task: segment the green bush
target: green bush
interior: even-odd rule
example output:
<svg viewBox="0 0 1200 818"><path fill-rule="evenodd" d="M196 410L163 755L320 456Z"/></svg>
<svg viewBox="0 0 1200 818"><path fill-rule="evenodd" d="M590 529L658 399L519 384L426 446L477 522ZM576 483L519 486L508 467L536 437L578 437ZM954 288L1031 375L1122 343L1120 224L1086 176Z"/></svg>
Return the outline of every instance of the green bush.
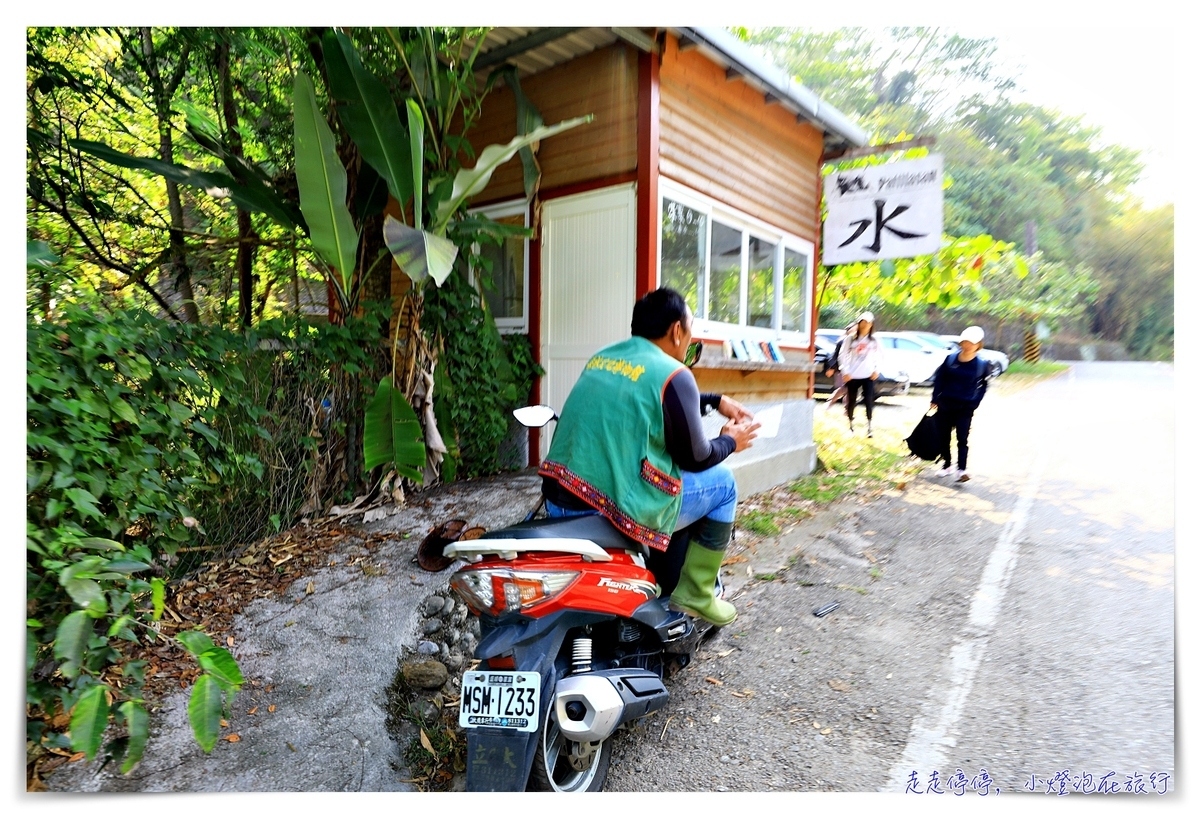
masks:
<svg viewBox="0 0 1200 818"><path fill-rule="evenodd" d="M289 474L293 485L310 484L317 460L333 461L328 441L347 435L341 418L360 415L358 375L373 366L377 316L345 327L310 327L298 321L267 322L249 333L163 321L143 312L96 313L69 306L54 324L30 320L27 326L27 693L29 740L42 746L70 747L94 757L109 722L119 724L110 751L123 758L126 771L142 756L149 720L141 695L143 667L132 659L134 645L159 638L152 624L161 615L166 583L183 545L194 546L208 536L239 530L258 536L264 527L288 524L314 490L279 492ZM212 749L220 714L242 681L235 660L201 633L184 631L176 640L195 657L203 672L193 690L189 716L201 747ZM63 717L69 713L69 734L62 733Z"/></svg>

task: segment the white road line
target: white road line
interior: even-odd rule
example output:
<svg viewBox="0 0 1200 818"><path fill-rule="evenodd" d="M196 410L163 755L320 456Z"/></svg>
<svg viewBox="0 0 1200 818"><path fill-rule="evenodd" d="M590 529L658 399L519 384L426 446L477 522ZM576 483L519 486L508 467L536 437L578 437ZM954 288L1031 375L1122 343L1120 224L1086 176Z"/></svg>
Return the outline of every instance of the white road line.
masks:
<svg viewBox="0 0 1200 818"><path fill-rule="evenodd" d="M1044 450L1039 455L984 570L972 602L967 624L950 652L948 660L950 682L942 702L932 693L913 723L904 752L891 771L890 779L883 791L904 792L914 771L923 783L934 770L945 773L941 768L948 761L948 750L956 744L952 734L967 701L1010 580L1019 550L1019 539L1049 460L1048 453Z"/></svg>

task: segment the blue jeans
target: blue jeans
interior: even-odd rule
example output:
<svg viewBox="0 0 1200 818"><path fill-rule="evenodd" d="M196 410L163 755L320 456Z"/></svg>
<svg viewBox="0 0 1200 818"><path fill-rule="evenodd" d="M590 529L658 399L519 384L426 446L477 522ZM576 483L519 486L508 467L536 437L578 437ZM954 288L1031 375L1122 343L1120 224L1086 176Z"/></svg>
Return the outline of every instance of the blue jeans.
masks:
<svg viewBox="0 0 1200 818"><path fill-rule="evenodd" d="M680 530L705 517L721 523L733 523L735 519L737 499L737 486L732 471L723 463L700 472L681 471L682 486L682 504L675 530ZM571 517L599 513L594 510L578 511L566 509L546 500L547 514L552 517Z"/></svg>

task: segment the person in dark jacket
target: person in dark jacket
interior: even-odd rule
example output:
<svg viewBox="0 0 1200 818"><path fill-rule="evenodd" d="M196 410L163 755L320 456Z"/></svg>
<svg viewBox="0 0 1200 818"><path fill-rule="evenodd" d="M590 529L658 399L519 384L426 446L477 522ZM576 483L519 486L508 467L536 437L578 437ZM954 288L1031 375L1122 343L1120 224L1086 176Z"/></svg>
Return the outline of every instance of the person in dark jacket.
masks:
<svg viewBox="0 0 1200 818"><path fill-rule="evenodd" d="M931 402L931 408L936 410L936 417L941 438L941 456L943 467L936 473L938 477L954 476L956 482L965 482L971 478L967 472L968 440L974 412L985 394L988 381L988 364L977 355L983 344L984 332L980 326L969 326L960 335L960 350L948 356L934 375ZM952 470L950 442L952 429L957 439L957 468Z"/></svg>

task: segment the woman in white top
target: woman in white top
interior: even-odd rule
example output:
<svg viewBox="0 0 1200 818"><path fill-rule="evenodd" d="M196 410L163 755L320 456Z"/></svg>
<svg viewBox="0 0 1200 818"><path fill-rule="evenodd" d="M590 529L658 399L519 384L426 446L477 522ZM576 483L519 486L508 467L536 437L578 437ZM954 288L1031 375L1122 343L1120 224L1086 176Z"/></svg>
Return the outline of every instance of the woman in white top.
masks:
<svg viewBox="0 0 1200 818"><path fill-rule="evenodd" d="M859 317L854 329L842 343L838 361L846 386L846 410L851 433L853 430L853 421L858 392L861 387L867 419L867 436L872 437L871 423L875 396L874 383L878 376L882 353L880 344L874 337L874 315L865 310Z"/></svg>

